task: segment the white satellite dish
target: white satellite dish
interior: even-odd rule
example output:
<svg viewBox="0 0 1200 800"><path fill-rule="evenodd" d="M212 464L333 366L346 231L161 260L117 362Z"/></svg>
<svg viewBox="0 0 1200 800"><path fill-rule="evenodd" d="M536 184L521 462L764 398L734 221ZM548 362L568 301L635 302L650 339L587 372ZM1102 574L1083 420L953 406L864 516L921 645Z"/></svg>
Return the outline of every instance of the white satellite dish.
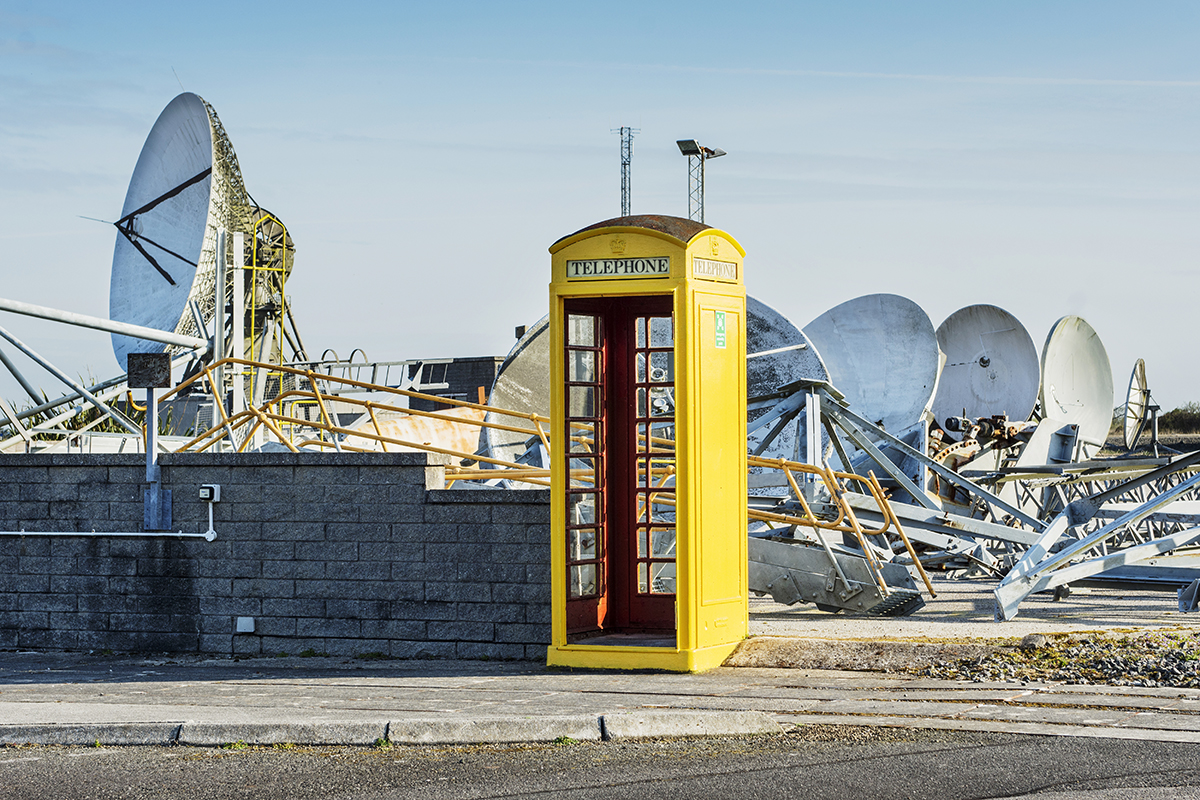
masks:
<svg viewBox="0 0 1200 800"><path fill-rule="evenodd" d="M1110 363L1105 349L1094 329L1081 317L1069 315L1058 320L1050 330L1043 348L1041 363L1042 382L1040 393L1041 414L1043 418L1050 418L1077 425L1079 438L1094 452L1103 445L1112 421L1114 390Z"/></svg>
<svg viewBox="0 0 1200 800"><path fill-rule="evenodd" d="M940 357L934 328L927 314L913 301L893 294L874 294L853 299L832 308L804 327L803 332L821 355L833 386L844 394L851 410L895 435L919 422L937 387Z"/></svg>
<svg viewBox="0 0 1200 800"><path fill-rule="evenodd" d="M118 227L110 284L110 319L187 335L201 335L189 305L194 300L206 321L213 316L217 228L246 229L236 221L248 216L247 201L235 155L214 110L199 96L186 92L173 99L158 117L143 147L129 185ZM128 352L163 352L165 345L113 334L113 349L122 368Z"/></svg>
<svg viewBox="0 0 1200 800"><path fill-rule="evenodd" d="M1140 358L1136 361L1129 381L1124 412L1123 437L1126 449L1132 451L1144 431L1149 417L1150 399L1144 360Z"/></svg>
<svg viewBox="0 0 1200 800"><path fill-rule="evenodd" d="M1040 367L1036 347L1025 327L1009 312L992 305L973 305L955 311L937 328L936 337L945 359L931 408L936 421L942 425L947 417L965 416L971 419L1005 414L1013 421L1027 420L1036 404L1040 382ZM958 435L947 433L956 440Z"/></svg>

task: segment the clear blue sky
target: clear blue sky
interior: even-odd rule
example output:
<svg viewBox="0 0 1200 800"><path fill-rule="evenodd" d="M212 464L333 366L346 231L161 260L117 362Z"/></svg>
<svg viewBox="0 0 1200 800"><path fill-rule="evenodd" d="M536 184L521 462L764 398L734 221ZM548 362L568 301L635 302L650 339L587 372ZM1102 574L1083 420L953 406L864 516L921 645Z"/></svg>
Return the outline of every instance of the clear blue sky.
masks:
<svg viewBox="0 0 1200 800"><path fill-rule="evenodd" d="M673 141L693 137L730 153L708 167L707 218L746 246L748 290L802 326L832 305L868 292L896 292L920 302L936 325L957 308L974 303L1000 304L1023 320L1039 348L1055 318L1072 312L1088 318L1108 346L1120 401L1134 358L1145 357L1155 397L1166 409L1200 397L1194 327L1200 248L1200 4L1061 2L664 3L462 2L379 4L129 4L4 2L0 19L0 296L105 316L113 229L78 217L116 218L143 140L161 109L184 87L213 103L234 143L250 192L289 225L299 249L289 294L310 350L362 348L375 360L505 353L514 329L545 314L550 244L564 234L619 213L618 125L640 127L633 167L633 211L686 215L686 163ZM101 378L119 372L106 336L5 315L0 322L72 372Z"/></svg>

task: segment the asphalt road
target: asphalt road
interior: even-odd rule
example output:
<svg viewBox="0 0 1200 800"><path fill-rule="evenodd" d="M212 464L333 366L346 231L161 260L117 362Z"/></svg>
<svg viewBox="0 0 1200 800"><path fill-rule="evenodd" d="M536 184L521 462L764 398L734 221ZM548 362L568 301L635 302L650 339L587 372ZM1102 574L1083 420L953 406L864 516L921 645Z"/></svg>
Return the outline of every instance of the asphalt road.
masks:
<svg viewBox="0 0 1200 800"><path fill-rule="evenodd" d="M34 746L0 748L0 798L27 800L75 798L338 798L533 798L728 798L828 800L871 798L937 798L941 800L1035 796L1044 800L1091 798L1134 800L1200 799L1200 745L1145 741L897 729L813 726L789 734L740 738L457 748L229 748L147 747L93 748Z"/></svg>

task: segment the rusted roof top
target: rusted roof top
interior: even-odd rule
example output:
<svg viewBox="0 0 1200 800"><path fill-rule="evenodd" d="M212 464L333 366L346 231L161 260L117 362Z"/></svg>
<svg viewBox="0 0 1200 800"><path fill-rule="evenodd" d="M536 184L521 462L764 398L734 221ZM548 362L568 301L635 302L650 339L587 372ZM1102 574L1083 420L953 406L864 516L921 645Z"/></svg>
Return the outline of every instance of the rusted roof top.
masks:
<svg viewBox="0 0 1200 800"><path fill-rule="evenodd" d="M558 240L555 244L583 232L600 228L621 226L650 229L673 237L686 244L696 235L710 226L688 219L663 215L631 215L607 220L590 225Z"/></svg>

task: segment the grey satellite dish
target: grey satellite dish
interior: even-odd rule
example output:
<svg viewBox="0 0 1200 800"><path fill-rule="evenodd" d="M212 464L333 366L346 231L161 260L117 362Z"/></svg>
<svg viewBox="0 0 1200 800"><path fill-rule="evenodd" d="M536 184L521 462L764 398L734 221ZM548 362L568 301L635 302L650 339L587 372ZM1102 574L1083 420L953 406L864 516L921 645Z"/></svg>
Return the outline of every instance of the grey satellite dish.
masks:
<svg viewBox="0 0 1200 800"><path fill-rule="evenodd" d="M1036 347L1025 327L1009 312L992 305L972 305L954 312L937 328L937 343L946 357L931 408L937 423L944 424L944 419L962 415L972 419L1006 414L1010 420L1021 421L1028 419L1036 404L1040 382L1040 367ZM947 433L950 438L958 439L958 435Z"/></svg>
<svg viewBox="0 0 1200 800"><path fill-rule="evenodd" d="M821 355L833 386L844 394L851 410L897 435L920 421L937 388L940 359L935 331L927 314L911 300L893 294L875 294L852 299L829 310L803 328L803 332Z"/></svg>
<svg viewBox="0 0 1200 800"><path fill-rule="evenodd" d="M213 109L197 95L185 92L172 100L157 119L143 147L129 185L118 227L110 284L110 319L192 336L201 335L189 304L194 300L206 321L213 316L217 228L234 228L237 217L245 214L246 199L235 154ZM113 334L113 350L122 368L130 352L163 352L165 345Z"/></svg>
<svg viewBox="0 0 1200 800"><path fill-rule="evenodd" d="M801 379L816 380L828 380L829 375L819 353L801 330L772 308L752 297L747 296L747 397L752 398L775 392L781 387Z"/></svg>
<svg viewBox="0 0 1200 800"><path fill-rule="evenodd" d="M1079 316L1064 316L1056 322L1050 331L1043 349L1041 364L1042 380L1040 395L1042 416L1078 426L1078 438L1094 452L1103 445L1111 425L1114 389L1110 364L1106 351L1094 329Z"/></svg>
<svg viewBox="0 0 1200 800"><path fill-rule="evenodd" d="M778 392L781 388L800 380L829 381L829 374L819 353L805 335L795 325L772 308L752 297L747 297L747 393L749 401ZM748 445L750 452L765 458L780 458L803 461L806 448L803 427L797 423L781 425L774 422L749 432ZM773 412L773 408L756 408L752 406L747 416L750 423ZM751 472L761 472L761 468L753 468Z"/></svg>
<svg viewBox="0 0 1200 800"><path fill-rule="evenodd" d="M747 364L748 394L753 397L773 392L785 385L804 378L826 380L828 376L820 357L801 331L776 311L751 297L747 297L747 353L758 357L749 358ZM549 385L550 348L548 318L544 317L526 331L501 364L489 395L489 405L507 410L548 416L550 412ZM480 453L494 458L511 461L529 457L527 449L537 431L531 422L523 422L507 415L488 413L486 421L523 428L522 433L484 427L480 440ZM763 456L793 458L794 439L782 437Z"/></svg>
<svg viewBox="0 0 1200 800"><path fill-rule="evenodd" d="M1144 359L1138 358L1131 375L1127 391L1127 397L1124 410L1123 439L1126 449L1132 451L1144 431L1148 420L1150 403L1150 394L1146 377Z"/></svg>
<svg viewBox="0 0 1200 800"><path fill-rule="evenodd" d="M488 396L488 404L493 407L523 413L550 416L549 384L550 342L548 317L544 317L529 327L510 352L498 370ZM537 431L532 420L522 420L511 415L488 412L484 422L526 429L527 433L508 431L490 427L483 427L480 437L480 453L492 458L513 462L525 456ZM548 437L553 432L546 430Z"/></svg>

